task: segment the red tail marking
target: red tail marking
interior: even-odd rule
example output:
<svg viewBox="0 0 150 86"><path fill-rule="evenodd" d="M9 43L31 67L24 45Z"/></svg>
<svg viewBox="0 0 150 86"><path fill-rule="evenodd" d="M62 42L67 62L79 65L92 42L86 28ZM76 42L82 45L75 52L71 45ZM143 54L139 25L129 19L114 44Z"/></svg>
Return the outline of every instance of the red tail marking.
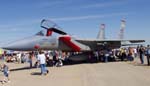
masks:
<svg viewBox="0 0 150 86"><path fill-rule="evenodd" d="M65 36L63 37L59 37L59 40L63 41L64 43L73 49L73 51L78 52L82 49L81 48L72 42L71 41L71 37L69 36Z"/></svg>

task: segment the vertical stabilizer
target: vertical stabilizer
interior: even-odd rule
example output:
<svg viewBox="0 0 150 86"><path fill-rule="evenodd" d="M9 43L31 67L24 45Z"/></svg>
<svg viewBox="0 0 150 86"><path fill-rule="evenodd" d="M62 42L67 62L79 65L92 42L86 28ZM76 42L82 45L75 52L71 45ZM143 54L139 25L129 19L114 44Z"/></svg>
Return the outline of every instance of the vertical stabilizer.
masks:
<svg viewBox="0 0 150 86"><path fill-rule="evenodd" d="M126 21L123 19L121 21L121 26L119 34L119 39L124 39L124 33Z"/></svg>
<svg viewBox="0 0 150 86"><path fill-rule="evenodd" d="M105 24L101 24L99 32L97 36L97 39L105 39Z"/></svg>

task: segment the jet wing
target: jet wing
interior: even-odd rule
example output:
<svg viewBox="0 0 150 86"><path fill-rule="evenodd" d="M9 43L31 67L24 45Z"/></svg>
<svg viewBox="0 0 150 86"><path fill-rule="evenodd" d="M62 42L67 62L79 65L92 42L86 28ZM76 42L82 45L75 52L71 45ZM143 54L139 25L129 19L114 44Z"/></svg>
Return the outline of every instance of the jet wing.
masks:
<svg viewBox="0 0 150 86"><path fill-rule="evenodd" d="M102 40L98 39L76 39L76 41L77 41L88 46L93 50L97 50L103 48L101 49L106 48L111 48L109 49L120 48L122 45L122 43L127 43L125 44L129 43L131 44L132 43L138 43L145 42L145 40L126 40L112 39L111 40L107 39Z"/></svg>
<svg viewBox="0 0 150 86"><path fill-rule="evenodd" d="M127 41L123 41L121 45L124 46L130 46L141 45L142 42L145 42L145 40L129 40Z"/></svg>
<svg viewBox="0 0 150 86"><path fill-rule="evenodd" d="M138 43L145 42L145 40L125 40L130 42L133 43Z"/></svg>
<svg viewBox="0 0 150 86"><path fill-rule="evenodd" d="M98 42L102 43L107 42L105 43L114 42L112 43L119 42L124 42L137 43L145 42L145 40L124 40L120 39L122 40L118 39L106 39L102 40L98 39L76 39L76 41L83 42Z"/></svg>

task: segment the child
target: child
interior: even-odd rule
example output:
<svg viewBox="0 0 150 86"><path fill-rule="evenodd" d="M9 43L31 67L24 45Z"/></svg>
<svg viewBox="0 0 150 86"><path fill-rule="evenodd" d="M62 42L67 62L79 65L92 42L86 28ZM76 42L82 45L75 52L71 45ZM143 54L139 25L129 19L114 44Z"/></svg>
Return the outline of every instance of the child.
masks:
<svg viewBox="0 0 150 86"><path fill-rule="evenodd" d="M9 69L7 65L6 64L5 62L2 66L2 70L4 75L4 81L3 79L2 83L9 82L10 82L9 75Z"/></svg>

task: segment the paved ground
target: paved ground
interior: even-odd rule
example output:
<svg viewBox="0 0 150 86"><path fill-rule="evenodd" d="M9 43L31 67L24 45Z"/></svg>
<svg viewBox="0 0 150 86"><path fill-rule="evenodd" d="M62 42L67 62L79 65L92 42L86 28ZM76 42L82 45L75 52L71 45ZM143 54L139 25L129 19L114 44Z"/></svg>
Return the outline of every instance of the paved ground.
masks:
<svg viewBox="0 0 150 86"><path fill-rule="evenodd" d="M144 65L140 65L138 60L134 61L136 62L118 62L104 63L84 64L70 65L57 68L55 67L50 67L48 68L50 72L48 75L44 76L39 75L40 69L29 69L23 68L28 66L28 64L16 64L12 63L8 65L14 70L12 71L11 72L11 82L9 83L4 84L4 86L150 86L150 67ZM2 79L2 73L0 73L0 79ZM2 86L1 82L0 85L1 86Z"/></svg>

